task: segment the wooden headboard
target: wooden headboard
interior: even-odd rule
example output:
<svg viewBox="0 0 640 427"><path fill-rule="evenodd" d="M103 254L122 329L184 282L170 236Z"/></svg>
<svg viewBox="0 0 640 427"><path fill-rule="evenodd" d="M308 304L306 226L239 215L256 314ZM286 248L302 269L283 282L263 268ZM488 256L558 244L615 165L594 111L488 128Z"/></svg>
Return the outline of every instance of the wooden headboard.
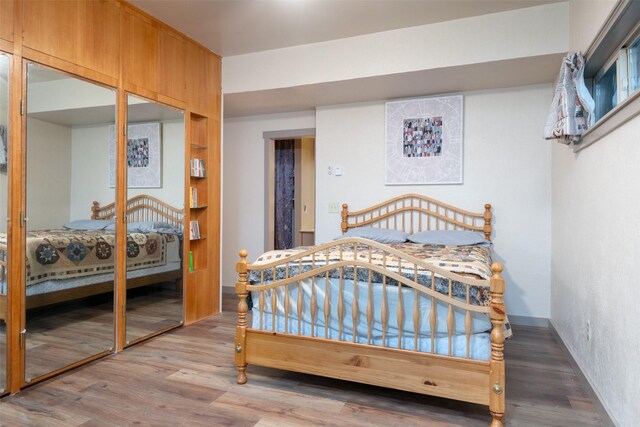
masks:
<svg viewBox="0 0 640 427"><path fill-rule="evenodd" d="M168 223L176 228L183 229L184 210L178 209L151 196L142 194L127 200L126 213L127 211L127 222L146 221L160 221ZM115 215L115 202L108 205L101 207L97 201L94 201L92 207L92 219L113 219Z"/></svg>
<svg viewBox="0 0 640 427"><path fill-rule="evenodd" d="M366 226L400 230L411 233L427 230L457 230L461 229L484 232L486 239L490 241L492 232L491 219L492 221L491 205L486 203L484 213L476 213L467 211L418 194L405 194L391 199L363 210L350 212L346 203L342 205L341 220L341 227L343 234L350 228Z"/></svg>

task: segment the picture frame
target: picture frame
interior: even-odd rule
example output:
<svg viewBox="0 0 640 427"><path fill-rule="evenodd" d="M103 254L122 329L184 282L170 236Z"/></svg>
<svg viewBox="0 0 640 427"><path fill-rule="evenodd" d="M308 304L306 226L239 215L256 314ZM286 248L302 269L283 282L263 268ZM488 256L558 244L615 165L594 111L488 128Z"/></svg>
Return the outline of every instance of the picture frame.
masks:
<svg viewBox="0 0 640 427"><path fill-rule="evenodd" d="M451 96L435 97L390 101L385 104L385 185L418 185L463 184L463 95L452 95Z"/></svg>
<svg viewBox="0 0 640 427"><path fill-rule="evenodd" d="M129 188L162 188L162 161L161 138L161 127L159 122L132 124L128 126L127 137L127 182ZM116 142L115 125L110 125L109 130L109 184L111 188L115 188L116 165Z"/></svg>

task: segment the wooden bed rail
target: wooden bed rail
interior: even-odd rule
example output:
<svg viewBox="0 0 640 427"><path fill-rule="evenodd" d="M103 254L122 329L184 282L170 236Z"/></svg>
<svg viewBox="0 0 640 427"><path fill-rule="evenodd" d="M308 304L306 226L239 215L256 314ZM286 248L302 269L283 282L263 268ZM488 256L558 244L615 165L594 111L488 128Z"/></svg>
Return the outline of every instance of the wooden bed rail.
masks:
<svg viewBox="0 0 640 427"><path fill-rule="evenodd" d="M362 346L363 352L399 350L404 353L408 351L421 357L436 357L438 361L449 360L462 366L466 363L484 372L484 397L469 397L460 399L488 405L492 416L492 427L501 427L505 404L504 343L503 325L506 317L503 299L505 284L502 274L503 268L499 262L492 265L493 276L488 280L479 280L446 271L391 248L365 239L349 238L325 244L267 264L251 265L247 260L247 250L242 250L235 268L239 275L236 285L238 300L238 321L236 329L235 356L238 384L246 383L247 354L257 357L253 351L247 351L248 337L257 344L267 345L269 336L289 337L303 339L306 345L322 345L332 343ZM491 321L491 352L489 361L472 360L470 354L472 328L472 313L488 313ZM455 324L454 309L464 313L464 335L466 339L466 357L454 356L452 346ZM257 306L259 329L249 328L247 321L248 308L247 297L250 291L258 291ZM492 299L488 307L473 304L470 299L470 289L474 286L488 288ZM372 296L372 271L382 275L382 301L374 308ZM428 315L429 332L421 335L422 313L419 304L420 298L430 299L432 309ZM330 297L329 270L339 271L337 307L331 307L335 299ZM374 321L374 312L379 313L382 326L382 342L376 346L372 341L372 325ZM413 341L413 349L419 349L419 338L430 339L430 352L403 349L403 335L407 343ZM394 318L397 331L397 349L388 346L386 334ZM330 337L328 330L331 312L338 313L338 338ZM383 267L371 263L371 251L374 247L385 251ZM448 354L439 354L435 346L436 335L448 339ZM438 307L443 305L446 315L446 332L443 336L438 324ZM311 336L302 336L301 319L305 314L310 318ZM453 281L465 286L464 299L452 297ZM284 331L277 325L274 307L284 307ZM430 272L428 286L418 283L418 267ZM308 303L304 302L302 284L303 279L311 283ZM448 292L443 294L435 288L436 276L447 284ZM404 310L402 298L413 294L413 310ZM356 251L352 259L342 260L342 250L351 247ZM353 285L347 285L344 273L346 268L353 268ZM366 307L359 307L358 291L366 291ZM260 281L256 284L250 284L248 275L259 271ZM363 315L367 326L366 334L359 335L358 328ZM341 257L337 260L328 258L330 250L338 248ZM389 303L388 296L397 291L398 302L395 306ZM350 311L344 292L353 292ZM405 331L405 322L413 322L413 333ZM366 269L365 280L358 279L358 269ZM344 325L351 326L351 338L345 336ZM283 279L275 273L278 268L286 270ZM306 372L323 374L323 370L309 368ZM308 264L310 255L312 265L305 271L302 260ZM325 279L324 286L315 282L318 278ZM442 389L425 394L441 395ZM324 302L321 306L319 291L323 293ZM351 378L362 382L370 381L359 379L358 374ZM291 289L297 290L297 297L291 295ZM392 280L405 286L391 285ZM269 301L271 314L265 309ZM266 278L265 271L273 275ZM270 317L271 327L266 325ZM324 319L318 318L322 311ZM297 321L297 332L293 330ZM414 271L412 278L408 271Z"/></svg>
<svg viewBox="0 0 640 427"><path fill-rule="evenodd" d="M128 199L126 208L127 216L127 222L146 221L160 221L165 222L176 228L183 229L184 210L178 209L151 196L145 194L141 194ZM112 219L116 216L115 203L111 203L101 207L98 201L94 201L91 209L92 213L91 219Z"/></svg>
<svg viewBox="0 0 640 427"><path fill-rule="evenodd" d="M418 194L408 194L396 197L363 210L350 212L346 203L342 205L341 218L341 229L344 234L350 228L365 226L370 226L397 229L413 234L413 233L427 230L462 230L483 231L487 240L491 240L492 228L491 224L492 216L490 204L485 204L484 212L476 213L464 210Z"/></svg>

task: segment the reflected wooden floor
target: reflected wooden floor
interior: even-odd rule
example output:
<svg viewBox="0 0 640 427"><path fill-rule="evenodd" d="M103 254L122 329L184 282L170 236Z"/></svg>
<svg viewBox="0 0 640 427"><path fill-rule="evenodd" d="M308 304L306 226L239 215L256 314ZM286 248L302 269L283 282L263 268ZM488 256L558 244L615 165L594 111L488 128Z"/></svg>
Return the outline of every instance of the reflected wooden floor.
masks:
<svg viewBox="0 0 640 427"><path fill-rule="evenodd" d="M114 345L113 299L111 295L102 295L83 300L43 307L28 311L26 317L27 334L25 358L25 376L28 381L97 354L112 350ZM182 316L181 309L182 301L181 296L176 294L175 284L169 282L165 285L157 285L138 288L128 293L127 331L127 340L138 339L180 323ZM0 351L5 354L4 324L0 329ZM0 389L2 388L5 373L3 369L0 378Z"/></svg>
<svg viewBox="0 0 640 427"><path fill-rule="evenodd" d="M235 384L233 361L234 310L236 301L233 295L225 294L223 300L225 313L215 318L165 334L127 350L29 388L17 395L0 399L0 424L10 426L19 425L48 426L147 425L170 426L310 426L314 425L357 426L487 426L490 420L487 409L481 406L330 379L257 367L248 367L249 382L242 386ZM507 345L507 426L590 426L601 425L596 409L583 389L564 354L549 331L541 328L519 327Z"/></svg>

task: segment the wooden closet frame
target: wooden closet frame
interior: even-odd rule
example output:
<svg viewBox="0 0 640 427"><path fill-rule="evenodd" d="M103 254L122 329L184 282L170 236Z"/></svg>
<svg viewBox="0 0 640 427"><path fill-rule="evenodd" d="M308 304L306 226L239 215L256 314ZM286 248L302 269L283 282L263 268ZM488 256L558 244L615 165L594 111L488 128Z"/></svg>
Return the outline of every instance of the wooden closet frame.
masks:
<svg viewBox="0 0 640 427"><path fill-rule="evenodd" d="M9 255L7 275L11 284L7 293L7 392L16 393L24 386L22 379L23 365L21 332L25 324L24 236L25 188L25 151L24 147L25 121L20 109L26 97L26 61L34 62L113 89L117 96L117 158L124 158L126 146L122 143L127 115L127 95L131 94L183 110L185 114L185 206L188 206L190 139L193 133L191 123L194 117L208 121L203 140L197 143L207 145L207 211L199 214L199 219L207 224L208 240L198 245L199 257L210 259L207 268L188 273L188 261L183 262L186 326L220 313L220 270L221 106L221 58L200 44L124 0L69 1L65 0L32 1L20 0L0 0L0 50L11 58L9 114L9 150L8 183L9 221L7 228ZM124 321L126 269L118 267L115 279L121 288L116 294L115 318L118 323ZM117 218L123 218L127 196L125 191L116 191ZM115 351L122 350L126 345L125 331L121 328L116 338ZM115 187L122 190L128 186L120 163ZM117 239L126 239L124 227L118 227ZM126 254L123 246L117 256L124 261ZM184 253L189 253L190 242L186 238ZM184 221L189 221L191 213L187 209Z"/></svg>
<svg viewBox="0 0 640 427"><path fill-rule="evenodd" d="M503 267L499 262L492 265L493 277L489 280L481 280L449 272L380 243L358 238L347 238L312 247L305 251L264 265L252 265L248 263L246 250L240 251L240 261L235 265L240 277L235 286L238 299L238 318L234 348L238 384L247 382L246 367L251 364L341 379L481 404L489 406L493 427L501 426L505 408L505 373L503 325L506 315L503 299L505 282L502 276ZM259 291L258 306L262 316L266 292L284 287L284 310L287 317L289 304L295 305L297 301L289 301L288 286L311 277L314 289L316 276L348 266L378 272L431 299L433 307L437 301L448 305L447 326L451 351L454 306L464 310L467 347L470 341L471 322L470 311L488 313L493 327L491 333L491 356L487 361L357 343L249 328L247 324L247 297L250 291ZM482 231L489 240L491 233L491 206L487 204L483 213L473 213L417 194L407 194L356 212L349 212L347 204L343 205L341 227L344 233L349 228L367 225L416 232L424 230L451 230L458 229ZM247 281L249 272L270 270L279 265L295 265L304 257L312 257L320 262L327 250L351 246L355 244L384 251L395 258L448 279L450 292L452 281L489 288L491 297L490 306L484 307L463 302L435 291L433 287L429 288L405 277L390 268L385 269L361 259L312 266L311 270L289 277L288 266L285 279L267 283L251 284ZM383 329L386 328L385 316L403 318L402 307L386 307L386 296L382 304ZM344 293L338 296L338 316L349 323L349 315L342 317L340 313L344 299ZM351 320L355 326L365 310L354 309ZM418 309L413 307L414 330L419 329L420 317ZM373 316L369 311L373 304L369 295L366 318L370 329ZM314 296L313 292L309 308L311 317L315 320ZM435 311L430 316L431 331L436 327ZM303 312L302 298L297 299L298 312Z"/></svg>

